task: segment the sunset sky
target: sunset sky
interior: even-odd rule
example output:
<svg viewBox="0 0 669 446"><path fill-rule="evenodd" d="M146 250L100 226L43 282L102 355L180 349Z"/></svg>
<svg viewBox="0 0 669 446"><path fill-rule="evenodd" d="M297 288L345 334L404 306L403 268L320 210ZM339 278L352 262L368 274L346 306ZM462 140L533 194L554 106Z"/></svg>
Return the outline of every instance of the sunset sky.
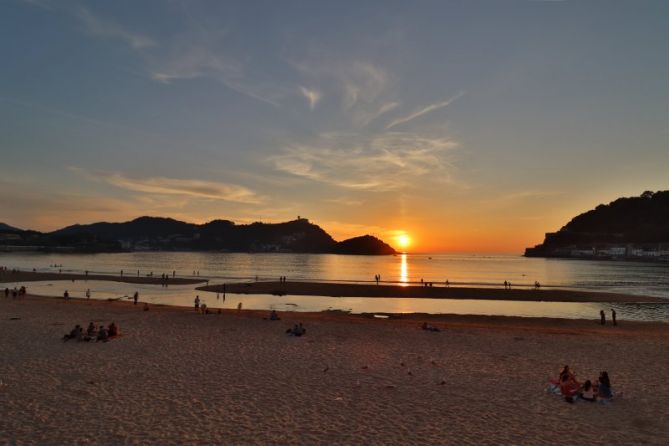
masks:
<svg viewBox="0 0 669 446"><path fill-rule="evenodd" d="M95 1L3 0L0 9L0 221L23 228L50 230L74 223L122 221L144 215L167 216L197 223L225 217L238 223L287 221L301 214L339 239L370 233L397 246L398 236L408 234L411 252L522 252L577 214L617 198L669 187L669 1L579 1L573 0L409 1Z"/></svg>

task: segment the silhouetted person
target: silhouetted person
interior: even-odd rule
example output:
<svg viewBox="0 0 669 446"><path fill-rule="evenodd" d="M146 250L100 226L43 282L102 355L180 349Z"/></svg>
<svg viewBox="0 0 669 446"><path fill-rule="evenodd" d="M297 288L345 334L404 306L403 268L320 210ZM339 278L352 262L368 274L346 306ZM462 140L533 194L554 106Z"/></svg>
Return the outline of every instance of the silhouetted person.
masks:
<svg viewBox="0 0 669 446"><path fill-rule="evenodd" d="M138 292L136 291L133 296L134 304L135 305L137 305L138 301Z"/></svg>
<svg viewBox="0 0 669 446"><path fill-rule="evenodd" d="M616 326L617 324L616 316L616 312L615 309L612 308L611 310L612 318L613 325Z"/></svg>
<svg viewBox="0 0 669 446"><path fill-rule="evenodd" d="M605 325L606 321L605 316L605 314L603 310L600 310L600 313L601 325Z"/></svg>
<svg viewBox="0 0 669 446"><path fill-rule="evenodd" d="M504 284L504 289L508 289L508 283L505 279Z"/></svg>

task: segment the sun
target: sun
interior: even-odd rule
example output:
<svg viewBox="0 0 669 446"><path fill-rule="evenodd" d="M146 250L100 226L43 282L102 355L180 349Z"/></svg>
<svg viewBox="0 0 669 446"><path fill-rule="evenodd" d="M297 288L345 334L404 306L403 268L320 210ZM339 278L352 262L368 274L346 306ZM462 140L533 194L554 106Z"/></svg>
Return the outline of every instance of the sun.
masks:
<svg viewBox="0 0 669 446"><path fill-rule="evenodd" d="M397 237L397 241L400 247L402 248L406 248L410 245L411 241L410 237L406 234L402 234L398 236Z"/></svg>

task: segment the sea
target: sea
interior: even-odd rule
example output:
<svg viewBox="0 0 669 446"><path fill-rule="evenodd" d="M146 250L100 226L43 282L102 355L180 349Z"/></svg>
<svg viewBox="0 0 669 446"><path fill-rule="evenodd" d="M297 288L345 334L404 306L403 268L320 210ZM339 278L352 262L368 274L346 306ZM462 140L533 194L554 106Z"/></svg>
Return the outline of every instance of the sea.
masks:
<svg viewBox="0 0 669 446"><path fill-rule="evenodd" d="M314 311L337 310L355 313L429 313L476 314L576 318L598 318L600 309L617 311L619 319L650 320L669 322L669 264L622 261L530 258L509 254L400 254L393 256L361 256L317 254L176 252L131 252L125 253L75 254L53 253L0 253L0 266L46 272L63 272L120 275L171 275L208 279L210 284L264 280L277 280L284 275L288 280L372 283L376 274L380 274L382 282L397 284L432 282L434 286L469 287L502 287L505 280L514 288L530 288L538 281L542 288L558 288L631 294L667 298L667 303L627 304L528 302L481 300L389 298L345 298L314 296L226 295L197 291L193 285L170 286L142 285L103 281L52 281L9 284L13 286L25 285L32 293L60 296L66 288L72 297L83 297L88 289L96 299L127 298L138 291L142 300L150 303L191 306L196 294L211 308L235 308L241 303L243 308L288 311Z"/></svg>

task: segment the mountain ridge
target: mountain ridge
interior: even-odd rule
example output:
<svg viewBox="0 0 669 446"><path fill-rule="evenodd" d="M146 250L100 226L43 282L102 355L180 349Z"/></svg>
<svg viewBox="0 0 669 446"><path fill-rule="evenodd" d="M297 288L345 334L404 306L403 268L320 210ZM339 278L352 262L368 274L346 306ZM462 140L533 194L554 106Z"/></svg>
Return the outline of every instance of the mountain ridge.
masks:
<svg viewBox="0 0 669 446"><path fill-rule="evenodd" d="M189 223L166 217L142 216L126 222L99 222L88 224L75 224L50 232L20 231L16 234L0 239L0 245L10 246L37 247L44 250L68 250L80 252L151 251L155 250L178 251L280 252L357 254L376 255L396 254L395 250L378 238L367 235L338 242L319 226L304 218L278 223L265 223L257 222L239 225L229 220L217 219L201 224Z"/></svg>

